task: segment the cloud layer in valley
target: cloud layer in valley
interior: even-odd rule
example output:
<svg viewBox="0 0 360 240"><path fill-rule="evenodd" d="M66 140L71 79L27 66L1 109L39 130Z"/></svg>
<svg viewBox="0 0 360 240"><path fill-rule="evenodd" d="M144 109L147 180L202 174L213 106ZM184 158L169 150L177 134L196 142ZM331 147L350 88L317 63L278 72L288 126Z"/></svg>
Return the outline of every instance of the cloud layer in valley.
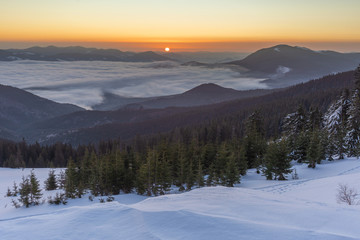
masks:
<svg viewBox="0 0 360 240"><path fill-rule="evenodd" d="M62 103L71 103L88 108L93 105L100 103L104 92L109 92L128 97L147 97L168 95L181 93L199 85L205 83L215 83L224 87L228 87L240 90L244 90L262 88L268 88L265 84L261 83L262 79L244 78L240 74L229 69L220 69L222 68L210 69L201 67L187 66L182 66L173 62L135 63L109 62L51 62L29 61L17 61L13 62L0 62L0 71L1 73L0 84L8 85L20 88L25 89L37 95Z"/></svg>

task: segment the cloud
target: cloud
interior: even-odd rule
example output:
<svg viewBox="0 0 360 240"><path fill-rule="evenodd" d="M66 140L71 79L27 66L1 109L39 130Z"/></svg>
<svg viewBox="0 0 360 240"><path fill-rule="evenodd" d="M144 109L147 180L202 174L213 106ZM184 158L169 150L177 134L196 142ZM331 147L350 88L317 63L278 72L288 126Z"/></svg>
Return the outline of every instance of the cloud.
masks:
<svg viewBox="0 0 360 240"><path fill-rule="evenodd" d="M52 62L30 61L16 61L14 62L0 62L0 68L1 76L0 83L25 89L35 94L58 102L67 103L71 103L89 108L93 105L101 102L103 92L111 92L122 96L131 97L143 97L160 96L181 93L199 85L205 83L215 83L224 87L228 87L240 90L263 88L268 86L260 82L264 79L244 78L238 73L231 70L218 68L212 69L190 66L182 66L174 62L136 63L108 62Z"/></svg>

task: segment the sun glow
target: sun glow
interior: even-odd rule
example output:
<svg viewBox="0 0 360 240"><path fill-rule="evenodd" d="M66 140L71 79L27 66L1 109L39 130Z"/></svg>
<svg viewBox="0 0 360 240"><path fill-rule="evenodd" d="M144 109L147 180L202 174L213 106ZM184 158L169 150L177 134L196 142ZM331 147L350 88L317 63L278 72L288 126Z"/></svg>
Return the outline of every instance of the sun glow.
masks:
<svg viewBox="0 0 360 240"><path fill-rule="evenodd" d="M165 49L166 52L169 52L170 50L169 46L168 48L167 46Z"/></svg>

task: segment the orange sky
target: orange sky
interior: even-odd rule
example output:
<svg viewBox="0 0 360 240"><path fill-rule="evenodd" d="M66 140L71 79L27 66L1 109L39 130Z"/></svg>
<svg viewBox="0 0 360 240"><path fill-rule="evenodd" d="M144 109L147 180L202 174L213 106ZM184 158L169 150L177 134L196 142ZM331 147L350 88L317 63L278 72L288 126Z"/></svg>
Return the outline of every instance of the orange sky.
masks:
<svg viewBox="0 0 360 240"><path fill-rule="evenodd" d="M315 1L305 0L194 0L101 0L5 0L1 2L0 17L0 48L25 47L36 45L79 45L106 48L110 47L133 51L154 50L161 50L168 46L174 51L252 51L262 47L283 43L304 46L316 49L332 49L340 51L360 51L360 33L358 29L360 24L360 0L319 0Z"/></svg>

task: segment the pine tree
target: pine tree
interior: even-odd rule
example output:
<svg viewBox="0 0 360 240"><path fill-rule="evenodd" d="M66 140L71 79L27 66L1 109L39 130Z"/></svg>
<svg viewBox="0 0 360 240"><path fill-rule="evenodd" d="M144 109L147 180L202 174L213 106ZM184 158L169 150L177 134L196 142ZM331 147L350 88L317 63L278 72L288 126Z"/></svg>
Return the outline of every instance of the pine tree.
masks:
<svg viewBox="0 0 360 240"><path fill-rule="evenodd" d="M39 182L36 177L34 172L32 170L31 173L28 177L24 177L22 178L22 182L20 184L19 192L20 196L19 201L21 203L26 207L28 208L29 206L36 205L40 204L40 200L42 196L42 195Z"/></svg>
<svg viewBox="0 0 360 240"><path fill-rule="evenodd" d="M68 161L68 165L65 174L66 172L65 189L66 197L71 198L76 198L77 194L77 189L78 177L76 168L75 164L72 159L71 157Z"/></svg>
<svg viewBox="0 0 360 240"><path fill-rule="evenodd" d="M234 153L232 153L229 157L229 159L226 165L225 174L225 178L226 186L231 187L233 187L235 183L240 183L240 175L238 170L238 166L236 164Z"/></svg>
<svg viewBox="0 0 360 240"><path fill-rule="evenodd" d="M66 175L64 171L62 170L61 169L58 175L58 179L57 184L59 188L60 189L64 189L65 187L66 179Z"/></svg>
<svg viewBox="0 0 360 240"><path fill-rule="evenodd" d="M30 179L31 190L30 195L30 200L31 204L35 205L39 205L42 195L40 187L39 181L36 177L34 172L32 171L31 170Z"/></svg>
<svg viewBox="0 0 360 240"><path fill-rule="evenodd" d="M55 170L50 170L48 176L47 180L45 182L45 189L48 191L52 190L56 190L58 188L55 172Z"/></svg>
<svg viewBox="0 0 360 240"><path fill-rule="evenodd" d="M308 133L304 131L300 132L298 136L295 140L292 146L291 145L289 146L292 151L290 155L290 158L300 163L305 162L307 158L306 158L309 145L310 138L309 137L309 133Z"/></svg>
<svg viewBox="0 0 360 240"><path fill-rule="evenodd" d="M289 114L284 118L282 126L283 131L288 138L291 138L304 131L305 131L307 123L307 114L303 106L304 105L299 105L296 112L294 113Z"/></svg>
<svg viewBox="0 0 360 240"><path fill-rule="evenodd" d="M288 156L288 151L287 146L288 146L285 140L281 140L280 142L274 142L270 143L267 149L267 151L265 155L264 166L263 172L268 180L275 179L282 180L286 180L285 176L283 175L291 173L291 160Z"/></svg>
<svg viewBox="0 0 360 240"><path fill-rule="evenodd" d="M308 152L307 153L307 157L308 167L311 168L315 168L317 162L321 161L320 160L321 155L320 154L320 144L319 133L318 131L314 131L312 134L312 136Z"/></svg>
<svg viewBox="0 0 360 240"><path fill-rule="evenodd" d="M18 187L15 181L14 180L13 187L12 196L16 197L18 195L19 191Z"/></svg>
<svg viewBox="0 0 360 240"><path fill-rule="evenodd" d="M192 160L190 160L190 162L188 166L187 165L186 178L186 190L191 190L195 183L196 179L196 177L194 173L193 164Z"/></svg>
<svg viewBox="0 0 360 240"><path fill-rule="evenodd" d="M352 103L349 111L350 115L348 121L347 133L345 138L346 140L347 150L349 156L357 156L357 158L360 154L359 150L360 146L360 89L356 88L353 95L352 99ZM359 81L358 85L359 83L360 85L360 79Z"/></svg>
<svg viewBox="0 0 360 240"><path fill-rule="evenodd" d="M356 69L354 75L356 89L360 89L360 63L359 65Z"/></svg>
<svg viewBox="0 0 360 240"><path fill-rule="evenodd" d="M135 185L136 190L138 194L143 195L148 190L149 192L148 185L148 168L147 164L143 164L139 169L137 175Z"/></svg>
<svg viewBox="0 0 360 240"><path fill-rule="evenodd" d="M245 151L245 157L248 164L248 168L258 167L261 165L263 156L266 148L266 144L264 135L263 120L261 115L259 111L255 111L254 113L250 115L246 123L245 137L243 142L243 146Z"/></svg>
<svg viewBox="0 0 360 240"><path fill-rule="evenodd" d="M338 156L338 159L344 159L344 155L346 152L346 139L345 141L346 133L346 129L344 125L343 124L339 124L336 129L336 131L334 135L334 140L335 152Z"/></svg>
<svg viewBox="0 0 360 240"><path fill-rule="evenodd" d="M216 184L222 183L220 184L225 185L226 185L226 181L225 176L226 165L228 161L230 153L228 146L225 142L220 146L220 147L216 156L215 163L214 161L215 173L215 180Z"/></svg>
<svg viewBox="0 0 360 240"><path fill-rule="evenodd" d="M197 180L196 180L198 187L203 187L204 185L204 181L203 170L201 161L199 158L198 163L197 176Z"/></svg>
<svg viewBox="0 0 360 240"><path fill-rule="evenodd" d="M21 203L26 207L28 208L31 204L30 196L31 192L31 185L29 177L26 177L26 179L23 175L22 180L21 184L20 182L19 190L20 198L18 199L20 203Z"/></svg>

